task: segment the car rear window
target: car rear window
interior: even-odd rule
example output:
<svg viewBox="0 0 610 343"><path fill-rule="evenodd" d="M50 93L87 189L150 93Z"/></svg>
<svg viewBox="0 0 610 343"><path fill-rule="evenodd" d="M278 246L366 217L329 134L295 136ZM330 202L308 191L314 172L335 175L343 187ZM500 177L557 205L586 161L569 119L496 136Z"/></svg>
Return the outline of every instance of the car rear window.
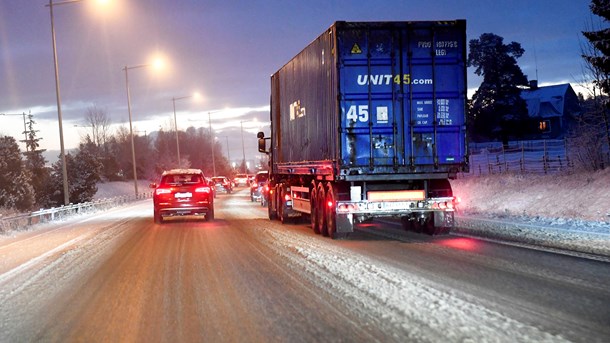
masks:
<svg viewBox="0 0 610 343"><path fill-rule="evenodd" d="M161 184L171 185L198 184L205 183L201 175L193 174L174 174L170 175L164 175Z"/></svg>

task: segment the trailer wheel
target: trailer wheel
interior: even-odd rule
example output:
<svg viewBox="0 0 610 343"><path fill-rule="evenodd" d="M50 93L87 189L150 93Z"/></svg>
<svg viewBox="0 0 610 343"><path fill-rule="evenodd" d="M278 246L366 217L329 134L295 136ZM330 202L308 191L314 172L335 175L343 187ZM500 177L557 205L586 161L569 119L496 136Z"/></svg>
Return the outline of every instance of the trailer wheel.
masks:
<svg viewBox="0 0 610 343"><path fill-rule="evenodd" d="M328 236L332 239L338 239L345 238L348 236L344 233L341 234L337 232L336 213L336 206L335 208L336 200L336 188L332 184L328 184L328 187L326 195L326 200L324 203L326 217L326 221Z"/></svg>
<svg viewBox="0 0 610 343"><path fill-rule="evenodd" d="M401 216L401 221L403 228L407 231L414 231L414 222L411 218L407 216L403 216L402 218Z"/></svg>
<svg viewBox="0 0 610 343"><path fill-rule="evenodd" d="M325 201L326 199L325 194L325 190L321 182L317 187L316 208L317 216L316 214L317 221L317 225L321 234L324 236L328 236L328 232L326 222L326 211Z"/></svg>
<svg viewBox="0 0 610 343"><path fill-rule="evenodd" d="M311 226L315 234L320 234L320 228L318 224L318 219L319 213L317 203L317 193L315 181L312 186L313 187L311 191L310 200L310 208L311 206L310 218Z"/></svg>
<svg viewBox="0 0 610 343"><path fill-rule="evenodd" d="M274 204L277 204L277 197L276 199L277 191L277 186L272 189L274 190L270 190L269 196L269 200L267 205L268 211L268 216L270 220L274 220L277 219L277 214L275 211Z"/></svg>
<svg viewBox="0 0 610 343"><path fill-rule="evenodd" d="M285 202L286 188L285 184L281 183L279 186L279 193L278 212L278 216L282 224L284 224L288 223L289 218L286 212L286 207Z"/></svg>
<svg viewBox="0 0 610 343"><path fill-rule="evenodd" d="M430 235L434 235L437 234L437 229L434 224L434 216L433 214L428 216L423 220L422 221L422 227L424 232Z"/></svg>

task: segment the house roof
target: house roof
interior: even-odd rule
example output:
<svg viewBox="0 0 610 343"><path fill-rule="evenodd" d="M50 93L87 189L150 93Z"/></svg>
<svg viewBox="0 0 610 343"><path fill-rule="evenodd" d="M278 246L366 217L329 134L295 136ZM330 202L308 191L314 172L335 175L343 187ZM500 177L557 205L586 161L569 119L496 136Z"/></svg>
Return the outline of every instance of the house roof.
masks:
<svg viewBox="0 0 610 343"><path fill-rule="evenodd" d="M529 116L534 117L548 118L553 117L563 116L565 99L568 91L571 90L571 85L567 83L556 85L539 87L534 89L525 89L521 91L521 98L525 100L527 104Z"/></svg>

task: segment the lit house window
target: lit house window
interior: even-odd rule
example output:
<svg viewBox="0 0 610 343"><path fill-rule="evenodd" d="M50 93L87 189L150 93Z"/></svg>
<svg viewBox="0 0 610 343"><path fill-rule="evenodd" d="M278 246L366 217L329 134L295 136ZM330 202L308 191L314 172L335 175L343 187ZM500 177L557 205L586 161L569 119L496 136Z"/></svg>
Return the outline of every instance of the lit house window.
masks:
<svg viewBox="0 0 610 343"><path fill-rule="evenodd" d="M542 132L550 132L551 128L550 121L548 120L543 120L539 122L539 130Z"/></svg>

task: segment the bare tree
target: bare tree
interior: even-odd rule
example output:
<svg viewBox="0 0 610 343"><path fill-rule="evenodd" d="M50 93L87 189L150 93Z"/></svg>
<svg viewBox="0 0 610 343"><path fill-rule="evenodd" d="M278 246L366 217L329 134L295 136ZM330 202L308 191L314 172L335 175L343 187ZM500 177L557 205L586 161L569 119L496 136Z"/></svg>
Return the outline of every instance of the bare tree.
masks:
<svg viewBox="0 0 610 343"><path fill-rule="evenodd" d="M85 119L91 131L91 139L94 144L98 147L103 147L107 143L110 136L110 128L111 122L107 114L105 109L101 109L95 105L93 105L86 109Z"/></svg>

